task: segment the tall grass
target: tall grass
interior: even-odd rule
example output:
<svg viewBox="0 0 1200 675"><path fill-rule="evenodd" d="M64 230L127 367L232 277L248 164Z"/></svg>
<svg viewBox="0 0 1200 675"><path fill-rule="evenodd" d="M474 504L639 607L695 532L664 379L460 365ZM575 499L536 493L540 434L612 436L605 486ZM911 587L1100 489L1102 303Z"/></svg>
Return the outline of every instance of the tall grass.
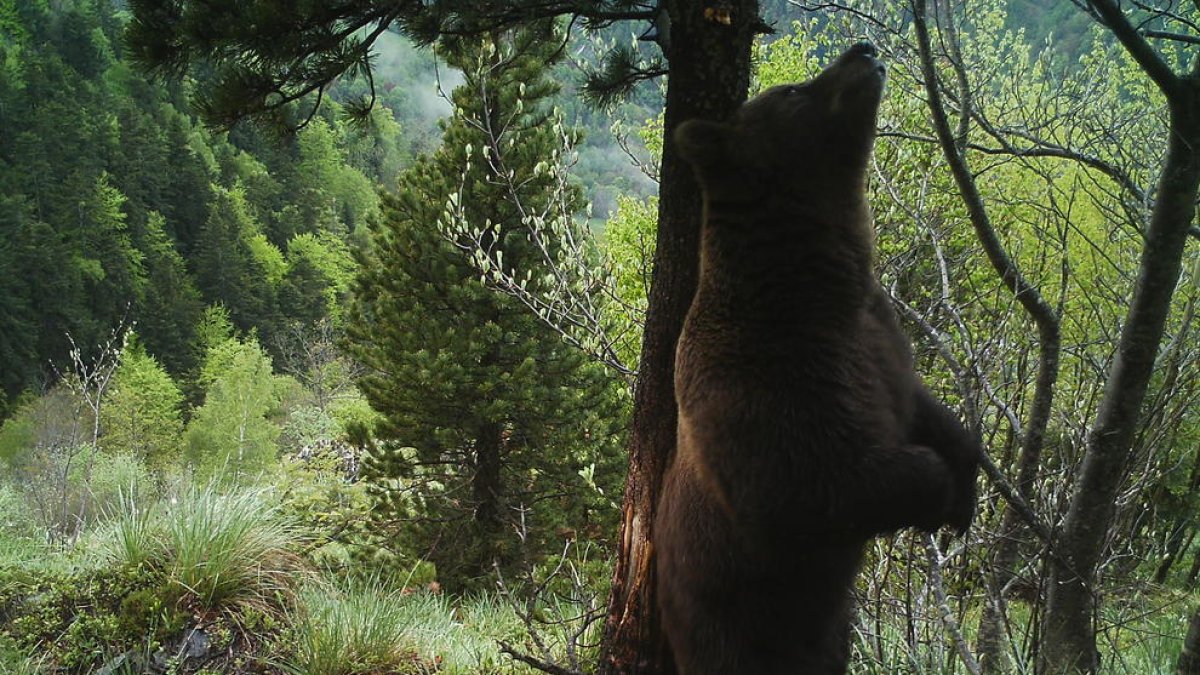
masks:
<svg viewBox="0 0 1200 675"><path fill-rule="evenodd" d="M333 586L311 584L300 593L296 608L289 622L292 627L289 636L293 650L281 667L295 675L355 675L381 673L413 674L434 672L452 675L478 675L527 672L527 667L516 664L498 651L497 639L521 645L526 630L512 609L493 596L478 596L453 601L445 596L426 592L407 593L374 579Z"/></svg>
<svg viewBox="0 0 1200 675"><path fill-rule="evenodd" d="M170 580L187 590L204 606L211 607L233 603L271 604L295 587L295 574L302 570L304 564L289 548L298 539L298 532L283 521L276 507L266 502L264 491L242 491L222 495L211 487L193 490L168 513L166 532L167 572Z"/></svg>
<svg viewBox="0 0 1200 675"><path fill-rule="evenodd" d="M154 504L143 505L129 492L122 491L118 501L118 508L111 520L110 528L102 536L102 546L106 547L110 558L119 564L134 568L142 568L161 561L162 555L161 545L162 541L160 516Z"/></svg>
<svg viewBox="0 0 1200 675"><path fill-rule="evenodd" d="M188 598L203 607L212 608L233 605L278 606L283 598L293 594L305 566L292 549L299 538L299 532L286 522L269 499L270 493L263 490L245 490L223 493L211 485L203 488L189 488L170 503L154 507L140 507L135 499L121 499L121 510L108 535L108 557L120 565L144 568L161 575L166 584L176 586Z"/></svg>
<svg viewBox="0 0 1200 675"><path fill-rule="evenodd" d="M427 593L417 593L407 597L404 608L409 626L408 634L422 654L435 656L439 661L443 672L457 675L526 672L525 668L515 666L509 658L499 652L497 640L503 640L519 645L524 643L527 632L516 613L495 596L484 595L458 599L452 603L446 596Z"/></svg>
<svg viewBox="0 0 1200 675"><path fill-rule="evenodd" d="M420 659L417 648L409 634L409 617L405 607L406 599L397 591L377 587L369 582L358 582L338 587L312 584L299 593L297 607L291 620L295 651L283 666L295 675L349 675L380 672L399 673L422 673L431 671Z"/></svg>
<svg viewBox="0 0 1200 675"><path fill-rule="evenodd" d="M36 675L43 672L42 664L35 658L22 653L13 646L9 642L4 636L0 635L0 673L7 675Z"/></svg>

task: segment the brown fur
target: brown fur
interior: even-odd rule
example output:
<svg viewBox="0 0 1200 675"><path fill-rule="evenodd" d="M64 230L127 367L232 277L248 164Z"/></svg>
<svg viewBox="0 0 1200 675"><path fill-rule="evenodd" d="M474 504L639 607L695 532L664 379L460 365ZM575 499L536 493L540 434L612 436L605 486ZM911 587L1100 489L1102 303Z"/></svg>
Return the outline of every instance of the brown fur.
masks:
<svg viewBox="0 0 1200 675"><path fill-rule="evenodd" d="M847 667L850 590L868 539L910 525L931 531L946 523L964 531L972 518L978 444L945 406L932 397L913 373L910 348L871 270L873 236L864 180L884 74L869 45L857 45L811 82L771 89L745 104L729 124L689 121L676 132L680 150L695 168L705 193L700 284L677 348L676 393L679 410L678 447L666 477L655 526L656 558L663 623L681 675L841 674Z"/></svg>

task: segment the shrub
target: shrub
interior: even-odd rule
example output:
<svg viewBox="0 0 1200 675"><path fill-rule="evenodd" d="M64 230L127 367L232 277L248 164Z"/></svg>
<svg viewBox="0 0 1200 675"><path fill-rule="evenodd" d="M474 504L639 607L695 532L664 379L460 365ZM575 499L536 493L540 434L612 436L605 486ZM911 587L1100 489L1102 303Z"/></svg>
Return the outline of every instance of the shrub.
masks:
<svg viewBox="0 0 1200 675"><path fill-rule="evenodd" d="M4 636L0 634L0 672L9 675L35 675L42 671L40 664L35 658L28 656L21 651Z"/></svg>
<svg viewBox="0 0 1200 675"><path fill-rule="evenodd" d="M143 639L142 634L131 630L118 614L122 599L151 582L144 575L107 569L78 571L30 570L22 579L12 578L0 591L0 602L8 608L0 619L0 631L12 639L18 649L37 654L58 668L73 672L86 672L100 660L116 656Z"/></svg>
<svg viewBox="0 0 1200 675"><path fill-rule="evenodd" d="M119 514L125 501L136 500L142 503L149 503L155 496L155 483L151 474L141 460L129 453L111 453L103 451L97 453L92 468L90 483L85 484L82 467L73 479L80 487L88 492L91 502L90 512L97 518Z"/></svg>

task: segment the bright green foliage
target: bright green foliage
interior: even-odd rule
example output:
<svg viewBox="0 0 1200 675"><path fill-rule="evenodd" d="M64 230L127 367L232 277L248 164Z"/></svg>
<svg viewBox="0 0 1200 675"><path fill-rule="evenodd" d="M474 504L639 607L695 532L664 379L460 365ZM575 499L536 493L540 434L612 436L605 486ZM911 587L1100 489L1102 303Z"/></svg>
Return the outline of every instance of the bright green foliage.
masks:
<svg viewBox="0 0 1200 675"><path fill-rule="evenodd" d="M367 218L376 213L378 201L373 185L361 172L347 164L346 153L338 146L334 128L322 120L315 120L297 135L297 159L294 170L299 188L299 199L295 201L301 209L305 222L295 224L297 233L308 233L324 230L337 229L338 225L350 231L365 224Z"/></svg>
<svg viewBox="0 0 1200 675"><path fill-rule="evenodd" d="M349 327L353 353L372 370L359 384L373 407L385 417L376 430L381 442L363 469L376 500L373 515L384 546L405 554L426 555L437 564L439 581L458 591L489 572L494 560L505 567L555 546L554 527L610 526L617 479L615 427L622 421L609 380L520 302L485 285L457 233L478 226L491 256L538 279L541 254L530 245L521 212L537 213L558 198L579 206L577 193L557 194L552 174L538 166L560 140L543 99L556 89L544 74L557 42L544 27L483 42L463 42L446 59L465 71L466 83L451 95L458 110L446 127L443 147L402 175L396 196L384 199L384 212L364 259ZM587 488L580 473L592 466L607 497ZM489 138L485 124L499 135Z"/></svg>
<svg viewBox="0 0 1200 675"><path fill-rule="evenodd" d="M616 317L619 332L623 337L617 346L618 355L624 364L637 364L641 348L641 327L647 309L657 228L657 198L642 200L630 198L620 198L616 213L605 223L603 247L612 261L616 285L616 293L622 306Z"/></svg>
<svg viewBox="0 0 1200 675"><path fill-rule="evenodd" d="M204 404L196 410L187 428L187 458L199 474L235 481L252 479L272 465L276 454L275 443L280 428L268 418L275 410L281 399L285 379L273 374L271 361L254 339L244 341L229 339L210 348L200 375L200 381L205 390Z"/></svg>
<svg viewBox="0 0 1200 675"><path fill-rule="evenodd" d="M83 273L90 303L99 309L102 316L117 316L118 312L126 308L130 300L140 297L144 289L143 254L134 247L123 208L126 198L111 182L107 173L101 173L87 197L77 204L80 212L79 233L83 240L82 255L73 261Z"/></svg>
<svg viewBox="0 0 1200 675"><path fill-rule="evenodd" d="M210 350L233 338L235 333L228 310L221 304L206 307L202 313L195 329L196 341L196 347L205 358Z"/></svg>
<svg viewBox="0 0 1200 675"><path fill-rule="evenodd" d="M166 220L156 212L150 212L146 223L135 238L139 249L144 251L145 288L137 313L138 317L137 329L147 351L152 354L172 373L182 373L193 368L197 361L193 350L194 332L203 308L200 294L187 270L185 260L171 241L166 231Z"/></svg>
<svg viewBox="0 0 1200 675"><path fill-rule="evenodd" d="M183 427L181 412L183 396L179 388L154 357L150 356L137 340L129 340L101 409L102 447L106 452L120 452L132 454L151 467L160 468L178 458Z"/></svg>
<svg viewBox="0 0 1200 675"><path fill-rule="evenodd" d="M408 601L400 591L386 588L386 583L379 578L338 587L313 585L300 592L298 606L291 620L291 655L285 660L287 670L298 675L354 675L379 672L420 674L428 672L433 664L422 661L414 647L414 633Z"/></svg>
<svg viewBox="0 0 1200 675"><path fill-rule="evenodd" d="M245 244L250 253L253 260L262 270L265 283L272 289L277 289L284 279L288 271L288 266L281 251L267 239L263 233L255 233L246 240Z"/></svg>
<svg viewBox="0 0 1200 675"><path fill-rule="evenodd" d="M341 300L347 295L354 273L354 261L348 246L341 240L329 233L296 235L287 244L288 272L280 292L280 306L282 311L302 323L311 324L318 322L323 317L332 317L335 323L340 322L341 310Z"/></svg>

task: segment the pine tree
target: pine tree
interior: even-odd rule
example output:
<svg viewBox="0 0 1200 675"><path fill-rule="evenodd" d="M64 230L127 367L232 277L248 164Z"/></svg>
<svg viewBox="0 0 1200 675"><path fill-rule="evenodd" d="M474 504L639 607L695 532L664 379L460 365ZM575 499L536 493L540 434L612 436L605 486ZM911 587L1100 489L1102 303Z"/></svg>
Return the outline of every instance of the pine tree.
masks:
<svg viewBox="0 0 1200 675"><path fill-rule="evenodd" d="M38 252L33 249L24 235L28 213L27 205L16 199L0 195L0 363L6 364L0 371L0 419L5 418L10 411L6 402L16 399L25 383L37 373L36 358L37 317L32 310L30 282L21 272L31 260L36 260Z"/></svg>
<svg viewBox="0 0 1200 675"><path fill-rule="evenodd" d="M185 262L166 232L166 224L162 216L155 212L150 212L147 221L135 238L138 249L145 254L146 285L142 300L137 308L136 316L139 333L146 347L170 372L179 375L192 369L198 363L192 348L195 327L203 310L200 294L187 271Z"/></svg>
<svg viewBox="0 0 1200 675"><path fill-rule="evenodd" d="M113 318L126 316L134 303L140 301L145 289L144 254L134 246L124 209L126 197L112 185L108 173L101 172L92 189L77 204L78 214L74 236L78 238L88 304L98 324L102 325Z"/></svg>
<svg viewBox="0 0 1200 675"><path fill-rule="evenodd" d="M697 282L701 196L689 166L680 159L671 134L687 118L726 120L745 99L750 79L751 47L756 34L766 31L757 0L679 0L650 4L626 0L589 0L585 2L548 2L529 0L471 3L449 0L399 4L384 0L353 0L342 3L301 3L288 7L285 18L274 0L133 0L129 40L132 56L158 73L180 75L196 64L211 75L196 90L205 107L207 122L228 127L245 117L289 113L293 123L306 119L315 93L347 71L370 71L371 44L392 27L426 42L518 26L555 16L596 28L618 23L654 39L662 53L635 64L629 50L614 50L608 77L596 80L608 89L670 72L665 94L658 228L655 250L653 287L649 299L631 421L628 480L600 668L603 673L654 673L669 666L657 617L653 566L641 564L652 554L651 526L663 472L675 445L676 415L673 391L674 347ZM309 97L298 112L294 104Z"/></svg>
<svg viewBox="0 0 1200 675"><path fill-rule="evenodd" d="M255 238L261 236L261 228L251 215L243 190L239 187L227 190L216 185L212 187L214 198L209 210L209 217L197 240L194 260L198 284L208 302L223 304L228 310L234 325L245 330L264 325L271 315L275 300L273 290L267 280L269 272L254 250Z"/></svg>
<svg viewBox="0 0 1200 675"><path fill-rule="evenodd" d="M382 223L376 227L356 285L356 302L349 321L353 352L374 372L360 383L369 401L385 418L376 432L382 443L364 469L372 489L377 532L398 521L406 523L390 544L433 560L441 582L453 591L475 586L497 562L503 568L537 555L569 508L589 510L582 473L598 462L610 488L617 481L612 426L621 420L606 376L515 299L489 287L461 248L454 243L456 219L483 226L504 260L518 268L534 269L541 255L526 237L520 208L537 210L556 197L580 207L578 191L562 196L538 164L559 140L543 100L556 90L545 71L558 43L549 26L461 42L447 50L447 61L464 71L466 82L451 94L457 110L445 128L443 147L401 175L397 195L384 199ZM573 526L595 515L578 513ZM497 149L506 149L501 168ZM571 498L547 499L555 493Z"/></svg>

